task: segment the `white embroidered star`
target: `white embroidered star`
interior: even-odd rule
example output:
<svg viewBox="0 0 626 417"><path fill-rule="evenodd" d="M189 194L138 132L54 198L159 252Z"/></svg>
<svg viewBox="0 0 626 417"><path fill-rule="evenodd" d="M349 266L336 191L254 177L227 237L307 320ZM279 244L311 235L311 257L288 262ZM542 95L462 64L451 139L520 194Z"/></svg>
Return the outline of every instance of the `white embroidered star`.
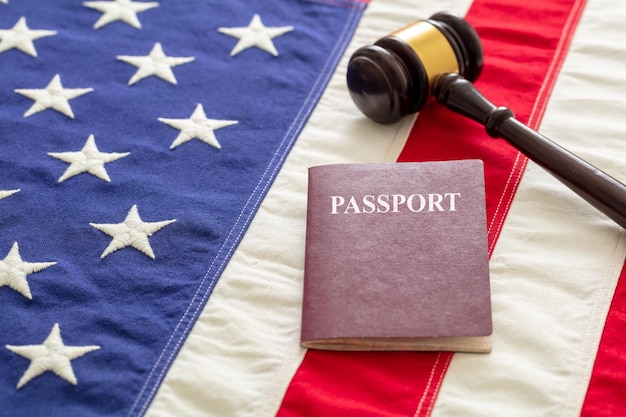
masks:
<svg viewBox="0 0 626 417"><path fill-rule="evenodd" d="M156 259L150 244L148 237L168 225L175 222L176 219L154 222L143 222L139 214L137 206L133 205L126 217L123 223L113 224L100 224L90 223L91 226L112 237L112 240L100 257L102 259L114 251L127 247L132 247L145 254L152 259Z"/></svg>
<svg viewBox="0 0 626 417"><path fill-rule="evenodd" d="M6 345L7 349L31 361L29 366L17 384L17 389L21 388L34 378L48 371L50 371L73 385L77 385L77 380L72 367L71 361L100 348L100 346L69 346L65 345L62 339L59 325L55 324L50 333L43 343L39 345L24 345L18 346L10 345Z"/></svg>
<svg viewBox="0 0 626 417"><path fill-rule="evenodd" d="M207 118L204 110L202 104L198 104L191 116L187 119L178 119L158 118L158 120L181 131L169 148L172 149L182 144L190 141L195 138L220 150L221 147L214 133L214 131L227 126L233 125L238 123L238 121L209 119Z"/></svg>
<svg viewBox="0 0 626 417"><path fill-rule="evenodd" d="M74 89L68 88L64 88L61 82L60 75L56 74L44 89L14 89L15 92L33 100L34 104L28 109L24 115L25 118L42 111L50 108L59 112L70 118L75 118L68 100L70 100L93 91L93 88L78 88Z"/></svg>
<svg viewBox="0 0 626 417"><path fill-rule="evenodd" d="M6 257L0 261L0 287L4 286L8 286L32 301L32 295L26 277L30 274L40 271L56 264L56 262L42 262L32 263L23 261L20 255L18 243L15 242Z"/></svg>
<svg viewBox="0 0 626 417"><path fill-rule="evenodd" d="M138 2L130 0L112 0L110 1L92 1L82 2L85 7L91 8L103 13L99 20L95 23L93 28L97 29L108 24L119 20L124 22L135 28L141 28L141 24L136 14L159 6L159 2Z"/></svg>
<svg viewBox="0 0 626 417"><path fill-rule="evenodd" d="M4 52L11 49L17 49L31 56L35 57L37 56L37 52L32 41L49 36L56 35L57 31L45 30L31 30L27 25L25 17L21 17L11 29L6 29L0 30L0 53Z"/></svg>
<svg viewBox="0 0 626 417"><path fill-rule="evenodd" d="M219 32L230 36L239 39L239 41L229 55L233 56L244 50L255 46L277 57L278 53L271 39L282 35L293 30L293 26L273 27L267 27L263 24L259 15L255 14L247 27L242 27L226 28L222 27L218 28Z"/></svg>
<svg viewBox="0 0 626 417"><path fill-rule="evenodd" d="M22 190L18 189L15 189L17 190L0 190L0 200L8 197Z"/></svg>
<svg viewBox="0 0 626 417"><path fill-rule="evenodd" d="M0 0L1 3L8 4L8 0Z"/></svg>
<svg viewBox="0 0 626 417"><path fill-rule="evenodd" d="M194 61L195 57L174 57L166 56L160 43L156 43L148 56L117 56L117 59L130 64L138 68L136 72L129 81L127 85L131 85L144 78L154 75L172 84L178 84L171 68Z"/></svg>
<svg viewBox="0 0 626 417"><path fill-rule="evenodd" d="M60 183L67 179L86 172L95 176L107 182L111 181L103 164L128 156L130 152L120 153L108 153L100 152L96 145L94 135L90 135L81 150L76 152L48 153L48 155L70 164L62 176L57 180Z"/></svg>

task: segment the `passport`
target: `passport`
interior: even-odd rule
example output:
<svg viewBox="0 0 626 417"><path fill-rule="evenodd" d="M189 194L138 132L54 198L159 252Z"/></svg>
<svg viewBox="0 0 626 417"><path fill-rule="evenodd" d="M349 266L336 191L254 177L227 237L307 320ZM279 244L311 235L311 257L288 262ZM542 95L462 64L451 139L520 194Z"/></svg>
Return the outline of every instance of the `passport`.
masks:
<svg viewBox="0 0 626 417"><path fill-rule="evenodd" d="M452 161L381 164L346 164L309 167L301 341L304 348L334 350L396 350L490 352L492 325L483 162L479 160Z"/></svg>

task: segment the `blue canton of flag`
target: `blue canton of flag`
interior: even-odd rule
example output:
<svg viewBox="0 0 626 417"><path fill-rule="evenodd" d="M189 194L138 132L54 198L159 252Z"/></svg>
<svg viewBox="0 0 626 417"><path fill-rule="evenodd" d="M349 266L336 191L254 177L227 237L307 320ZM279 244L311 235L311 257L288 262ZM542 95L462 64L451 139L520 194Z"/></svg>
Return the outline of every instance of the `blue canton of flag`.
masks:
<svg viewBox="0 0 626 417"><path fill-rule="evenodd" d="M276 0L250 1L171 0L151 1L119 0L82 1L0 0L0 309L0 416L132 416L144 414L163 378L338 62L362 13L364 3L345 1Z"/></svg>

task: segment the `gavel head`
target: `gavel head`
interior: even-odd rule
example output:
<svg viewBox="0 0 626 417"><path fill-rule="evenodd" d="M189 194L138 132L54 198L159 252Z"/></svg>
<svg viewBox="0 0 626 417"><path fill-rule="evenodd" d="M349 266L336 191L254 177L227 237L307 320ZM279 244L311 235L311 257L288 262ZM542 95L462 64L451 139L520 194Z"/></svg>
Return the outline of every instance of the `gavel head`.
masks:
<svg viewBox="0 0 626 417"><path fill-rule="evenodd" d="M368 117L380 123L392 123L397 121L403 116L419 111L425 104L432 91L434 83L440 75L448 73L457 73L473 83L481 73L483 62L483 49L477 33L467 21L452 13L442 12L432 15L429 19L418 21L380 39L372 45L362 47L355 51L348 64L347 82L351 97L358 108Z"/></svg>

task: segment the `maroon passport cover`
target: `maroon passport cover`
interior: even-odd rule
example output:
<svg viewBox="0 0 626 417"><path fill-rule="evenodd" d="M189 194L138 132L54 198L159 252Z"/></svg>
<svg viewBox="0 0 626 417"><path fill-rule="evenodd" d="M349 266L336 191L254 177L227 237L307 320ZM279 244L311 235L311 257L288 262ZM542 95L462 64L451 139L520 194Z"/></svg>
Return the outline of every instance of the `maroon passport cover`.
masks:
<svg viewBox="0 0 626 417"><path fill-rule="evenodd" d="M303 347L338 350L437 350L489 352L492 327L486 225L483 164L478 160L382 164L351 164L310 167L309 179L301 342Z"/></svg>

